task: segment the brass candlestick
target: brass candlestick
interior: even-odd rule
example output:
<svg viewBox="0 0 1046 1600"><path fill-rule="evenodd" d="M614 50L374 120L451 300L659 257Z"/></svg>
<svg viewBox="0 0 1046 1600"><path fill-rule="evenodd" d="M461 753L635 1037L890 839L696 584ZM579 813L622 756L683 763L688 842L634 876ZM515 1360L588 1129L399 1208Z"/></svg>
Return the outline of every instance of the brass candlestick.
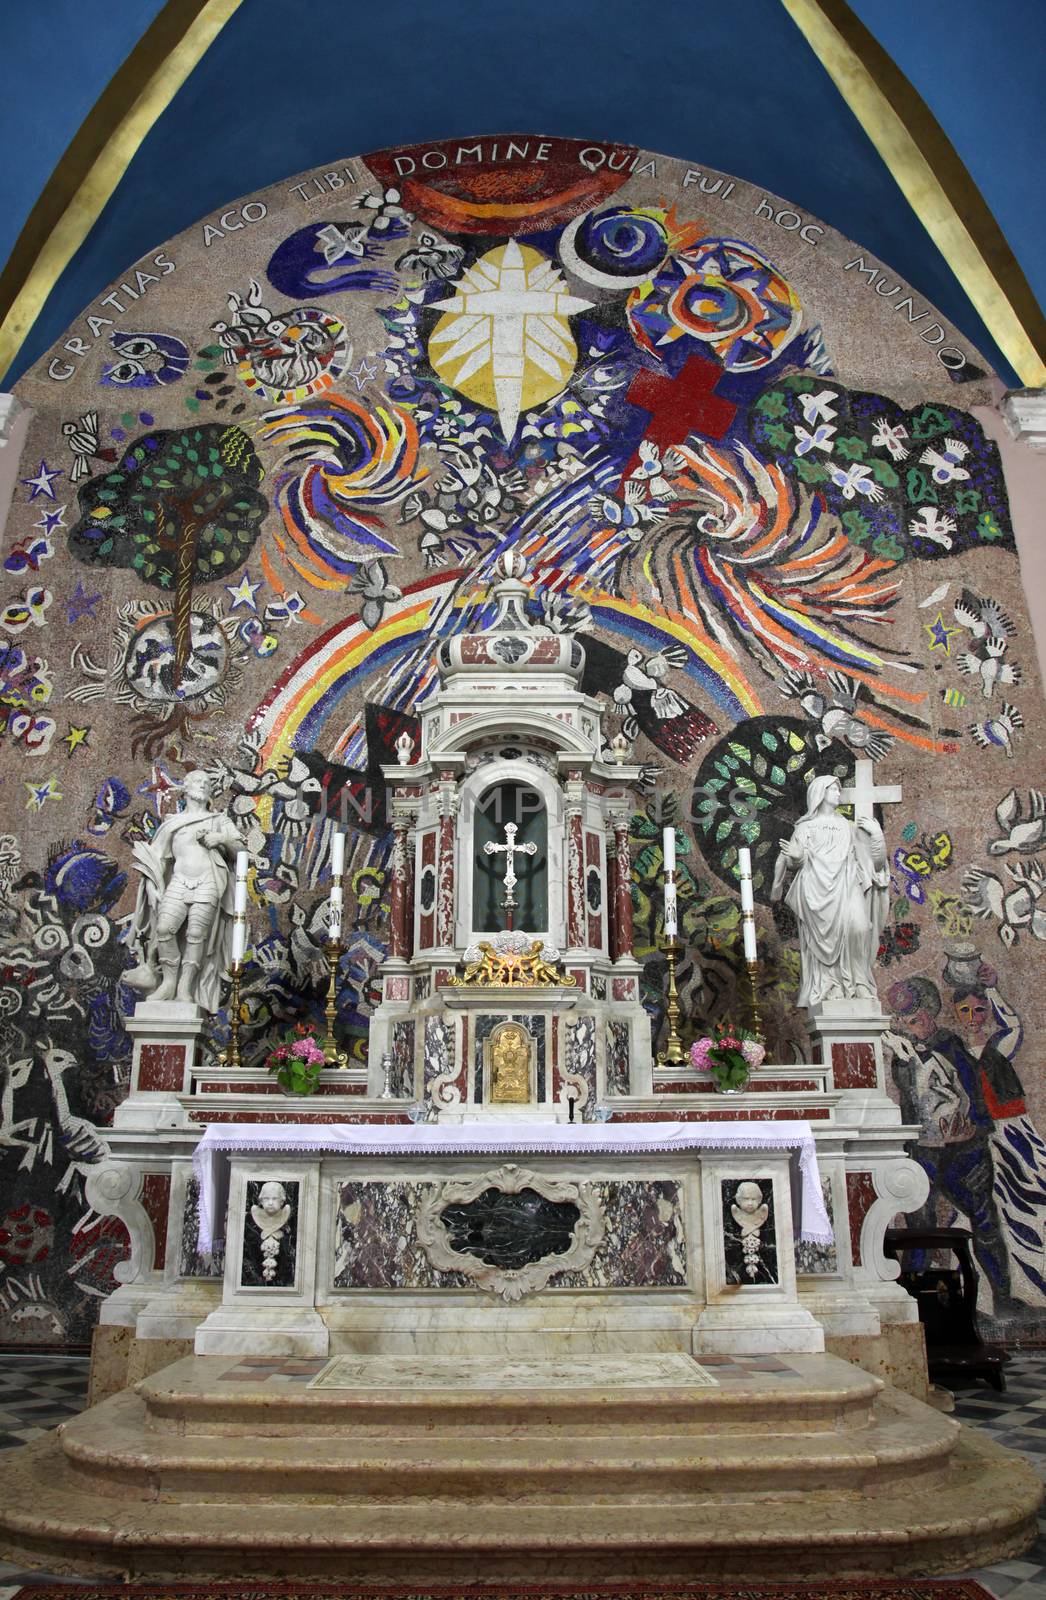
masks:
<svg viewBox="0 0 1046 1600"><path fill-rule="evenodd" d="M676 982L676 965L684 947L677 939L665 939L661 946L667 955L669 973L668 984L668 998L666 1010L669 1025L666 1049L657 1055L657 1065L661 1067L674 1067L686 1064L686 1054L677 1024L681 1013Z"/></svg>
<svg viewBox="0 0 1046 1600"><path fill-rule="evenodd" d="M347 1053L339 1050L334 1028L337 1012L336 994L339 963L345 948L339 939L330 939L326 948L326 957L329 969L329 978L325 1013L327 1025L327 1032L322 1042L322 1046L327 1066L345 1068L350 1064Z"/></svg>
<svg viewBox="0 0 1046 1600"><path fill-rule="evenodd" d="M242 970L242 962L236 962L228 969L231 985L229 1011L229 1037L227 1045L218 1055L218 1061L223 1066L238 1068L243 1066L239 1042L240 1022L240 985Z"/></svg>
<svg viewBox="0 0 1046 1600"><path fill-rule="evenodd" d="M760 962L756 959L746 959L745 964L747 982L748 1020L755 1039L765 1046L766 1042L762 1021L758 995L758 982L760 974Z"/></svg>

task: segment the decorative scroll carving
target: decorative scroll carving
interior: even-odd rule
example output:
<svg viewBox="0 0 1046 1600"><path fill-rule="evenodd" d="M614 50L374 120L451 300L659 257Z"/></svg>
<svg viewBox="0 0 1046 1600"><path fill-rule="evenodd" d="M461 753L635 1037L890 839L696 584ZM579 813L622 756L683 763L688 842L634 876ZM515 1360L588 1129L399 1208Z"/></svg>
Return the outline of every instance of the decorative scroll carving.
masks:
<svg viewBox="0 0 1046 1600"><path fill-rule="evenodd" d="M131 1250L129 1259L115 1264L112 1274L118 1283L126 1285L142 1281L153 1268L155 1245L151 1220L140 1200L142 1176L140 1172L128 1164L107 1160L92 1168L85 1177L85 1195L89 1205L101 1216L114 1216L123 1223L129 1235Z"/></svg>
<svg viewBox="0 0 1046 1600"><path fill-rule="evenodd" d="M472 1179L435 1184L419 1205L416 1227L417 1237L433 1267L463 1273L479 1287L501 1296L505 1301L517 1301L546 1287L551 1277L559 1271L580 1271L588 1266L606 1231L602 1207L594 1185L556 1180L510 1163ZM514 1269L488 1264L478 1256L455 1249L443 1216L447 1208L468 1205L491 1189L514 1195L528 1188L553 1204L572 1203L579 1212L569 1248Z"/></svg>

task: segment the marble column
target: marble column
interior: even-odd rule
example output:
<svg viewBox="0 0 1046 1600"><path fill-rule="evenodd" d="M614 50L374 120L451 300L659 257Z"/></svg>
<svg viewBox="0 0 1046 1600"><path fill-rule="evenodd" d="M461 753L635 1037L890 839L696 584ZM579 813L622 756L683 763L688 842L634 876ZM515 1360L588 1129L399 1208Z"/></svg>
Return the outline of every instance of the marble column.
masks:
<svg viewBox="0 0 1046 1600"><path fill-rule="evenodd" d="M442 949L451 949L455 944L454 911L455 907L454 894L456 822L456 796L452 773L440 773L440 817L436 914L436 946Z"/></svg>
<svg viewBox="0 0 1046 1600"><path fill-rule="evenodd" d="M408 918L409 900L407 842L407 822L398 819L394 824L393 843L390 867L390 938L389 959L405 961L411 958L411 942Z"/></svg>
<svg viewBox="0 0 1046 1600"><path fill-rule="evenodd" d="M614 960L631 959L633 955L633 908L631 888L631 867L628 818L616 816L613 820L614 847L612 887L611 953Z"/></svg>
<svg viewBox="0 0 1046 1600"><path fill-rule="evenodd" d="M571 771L567 774L565 811L567 828L567 946L573 950L587 946L584 889L584 845L582 819L582 780L579 772Z"/></svg>

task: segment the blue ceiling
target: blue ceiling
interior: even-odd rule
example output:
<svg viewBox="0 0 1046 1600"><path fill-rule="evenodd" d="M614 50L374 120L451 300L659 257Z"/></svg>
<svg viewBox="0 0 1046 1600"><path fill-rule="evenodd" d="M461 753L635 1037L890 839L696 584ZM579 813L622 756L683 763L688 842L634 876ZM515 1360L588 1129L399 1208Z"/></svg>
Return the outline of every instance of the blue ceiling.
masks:
<svg viewBox="0 0 1046 1600"><path fill-rule="evenodd" d="M736 174L784 197L867 246L946 313L1011 384L1015 379L959 285L780 1L668 0L650 9L616 0L442 0L387 0L372 6L321 0L301 9L282 0L245 0L148 135L91 234L57 285L8 378L12 381L55 340L89 300L147 250L234 198L312 166L392 144L513 130L632 143ZM992 206L1041 302L1046 300L1043 211L1036 201L1035 153L1043 144L1042 68L1046 7L1040 0L891 0L850 1L927 100ZM61 153L114 70L161 7L158 0L137 0L133 8L70 0L14 0L0 13L0 50L8 67L3 148L19 156L0 171L0 250L5 256Z"/></svg>

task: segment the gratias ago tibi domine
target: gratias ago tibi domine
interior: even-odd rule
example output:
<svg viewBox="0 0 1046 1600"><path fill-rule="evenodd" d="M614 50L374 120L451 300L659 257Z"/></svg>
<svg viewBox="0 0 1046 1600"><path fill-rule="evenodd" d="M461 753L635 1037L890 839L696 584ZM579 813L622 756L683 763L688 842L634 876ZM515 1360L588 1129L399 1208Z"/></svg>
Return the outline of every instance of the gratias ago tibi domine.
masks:
<svg viewBox="0 0 1046 1600"><path fill-rule="evenodd" d="M923 1442L964 1563L1026 1542L1038 1490L996 1451L961 1466L997 1520L964 1521L950 1437L927 1399L920 1324L883 1244L887 1227L970 1229L982 1330L1008 1342L1036 1341L1046 1327L1046 1099L1041 964L1046 943L1046 815L1041 758L1042 682L1021 572L1042 486L1023 407L949 318L859 241L741 177L620 143L518 134L407 145L323 165L244 196L150 249L100 292L16 384L5 415L0 662L0 1045L3 1055L0 1340L35 1347L95 1343L94 1395L113 1411L104 1465L88 1425L72 1475L91 1529L117 1507L136 1416L210 1440L208 1405L235 1435L232 1371L245 1359L286 1360L283 1472L302 1475L291 1528L235 1558L170 1464L165 1515L207 1548L185 1571L294 1570L293 1528L329 1490L293 1454L311 1415L336 1432L369 1384L416 1408L485 1382L496 1422L513 1361L586 1429L586 1384L612 1413L639 1384L645 1407L711 1413L739 1372L763 1411L795 1375L874 1429L879 1405ZM73 1562L60 1532L33 1533L31 1505L62 1452L52 1441L5 1488L4 1539L30 1559ZM688 1049L717 1024L762 1042L732 1093ZM779 887L835 842L849 853L825 905ZM297 1023L325 1051L322 1071L295 1084L266 1066ZM96 1528L85 1568L174 1571L145 1532L117 1559ZM862 986L847 895L873 936ZM415 1572L390 1532L373 1571ZM529 1571L525 1472L514 1568ZM940 1529L912 1563L947 1568ZM874 1537L856 1534L855 1570L874 1570ZM652 1508L629 1546L661 1548ZM322 1573L324 1538L298 1532Z"/></svg>

